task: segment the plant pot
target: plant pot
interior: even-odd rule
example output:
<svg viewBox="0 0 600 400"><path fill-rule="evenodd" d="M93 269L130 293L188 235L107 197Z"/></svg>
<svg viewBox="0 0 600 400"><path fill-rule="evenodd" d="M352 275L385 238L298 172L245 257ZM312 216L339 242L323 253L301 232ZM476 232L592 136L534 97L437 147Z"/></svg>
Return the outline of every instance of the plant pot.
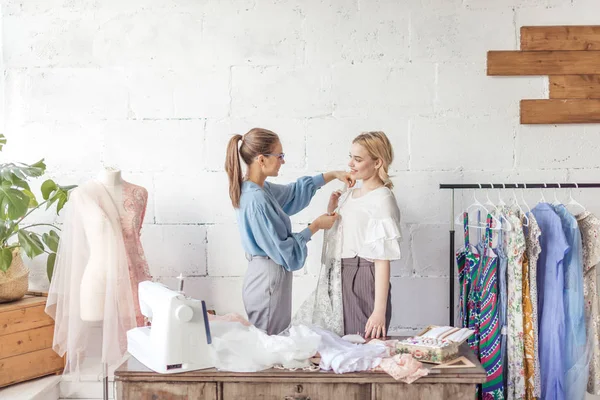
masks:
<svg viewBox="0 0 600 400"><path fill-rule="evenodd" d="M21 257L19 249L18 248L13 251L13 259L11 265L6 272L0 271L0 303L3 303L17 300L23 297L28 290L29 269L25 265Z"/></svg>

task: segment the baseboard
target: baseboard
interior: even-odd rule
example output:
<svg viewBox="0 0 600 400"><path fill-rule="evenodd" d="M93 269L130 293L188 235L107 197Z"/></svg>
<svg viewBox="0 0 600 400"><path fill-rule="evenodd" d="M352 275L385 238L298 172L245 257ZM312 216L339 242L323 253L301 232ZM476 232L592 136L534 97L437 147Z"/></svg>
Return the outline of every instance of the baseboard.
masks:
<svg viewBox="0 0 600 400"><path fill-rule="evenodd" d="M61 376L53 375L17 384L1 389L0 390L0 400L59 400L60 392L59 386L61 381Z"/></svg>

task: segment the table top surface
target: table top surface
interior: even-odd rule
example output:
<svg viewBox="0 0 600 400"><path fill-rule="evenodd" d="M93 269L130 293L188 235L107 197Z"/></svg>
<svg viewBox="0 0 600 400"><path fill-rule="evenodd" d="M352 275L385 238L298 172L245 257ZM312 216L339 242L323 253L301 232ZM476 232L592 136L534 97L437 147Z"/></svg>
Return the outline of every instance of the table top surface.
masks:
<svg viewBox="0 0 600 400"><path fill-rule="evenodd" d="M397 382L385 372L377 371L367 371L354 373L336 374L331 371L311 371L297 370L293 371L273 368L257 372L238 372L220 371L214 368L170 374L161 374L153 371L132 356L115 370L115 381L150 381L171 382L194 381L198 382L205 381L229 381L233 382L250 381L275 381L298 380L330 382L345 382L352 383ZM472 367L436 368L436 364L423 363L424 367L430 369L429 375L416 381L425 383L438 382L448 382L481 383L485 381L486 377L485 371L473 352L465 342L459 347L459 357L463 356L476 366Z"/></svg>
<svg viewBox="0 0 600 400"><path fill-rule="evenodd" d="M47 297L41 296L37 296L25 295L24 297L18 300L12 301L13 302L0 303L0 312L6 312L31 307L42 305L46 305Z"/></svg>

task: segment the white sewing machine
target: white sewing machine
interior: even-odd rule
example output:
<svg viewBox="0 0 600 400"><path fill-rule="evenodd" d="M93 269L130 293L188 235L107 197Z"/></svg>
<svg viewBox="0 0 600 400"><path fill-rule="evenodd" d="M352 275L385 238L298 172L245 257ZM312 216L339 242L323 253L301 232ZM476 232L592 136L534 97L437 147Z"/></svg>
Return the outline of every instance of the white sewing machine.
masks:
<svg viewBox="0 0 600 400"><path fill-rule="evenodd" d="M151 319L151 327L139 327L127 331L128 352L149 368L158 373L174 373L209 368L213 366L212 358L209 353L211 341L210 328L204 301L193 299L186 296L181 292L174 291L159 283L144 281L139 284L139 299L142 314Z"/></svg>

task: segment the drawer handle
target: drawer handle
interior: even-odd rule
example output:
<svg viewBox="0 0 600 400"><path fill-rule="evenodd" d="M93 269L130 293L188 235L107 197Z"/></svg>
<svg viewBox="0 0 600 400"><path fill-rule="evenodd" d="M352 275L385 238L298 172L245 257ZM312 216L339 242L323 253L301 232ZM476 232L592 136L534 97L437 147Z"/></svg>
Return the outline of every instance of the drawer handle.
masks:
<svg viewBox="0 0 600 400"><path fill-rule="evenodd" d="M284 400L311 400L310 396L298 395L294 395L296 396L286 396L285 395ZM298 393L302 393L304 389L302 385L298 384L300 385L296 385L295 390Z"/></svg>

